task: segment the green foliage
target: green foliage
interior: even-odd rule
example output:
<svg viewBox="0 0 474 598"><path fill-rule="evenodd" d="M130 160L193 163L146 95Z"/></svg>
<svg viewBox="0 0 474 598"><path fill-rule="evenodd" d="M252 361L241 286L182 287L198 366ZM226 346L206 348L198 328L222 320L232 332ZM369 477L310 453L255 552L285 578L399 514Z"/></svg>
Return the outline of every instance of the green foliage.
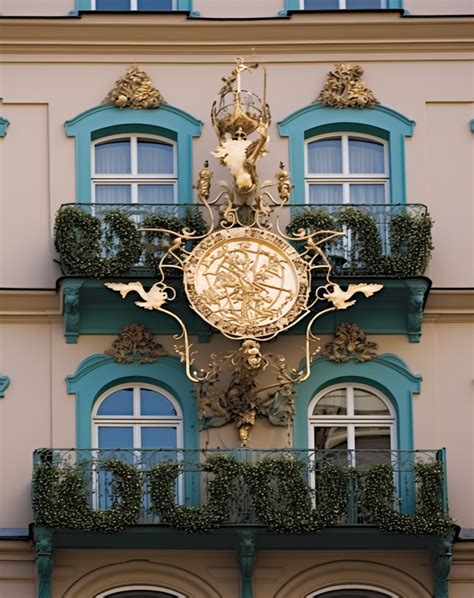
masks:
<svg viewBox="0 0 474 598"><path fill-rule="evenodd" d="M208 501L206 505L198 508L175 504L175 487L177 478L182 471L180 464L172 462L164 462L154 467L148 474L153 510L160 516L160 521L186 533L208 533L218 527L229 519L234 499L236 479L242 471L242 465L227 455L211 456L202 466L202 470L215 476L208 482Z"/></svg>
<svg viewBox="0 0 474 598"><path fill-rule="evenodd" d="M142 491L142 482L140 474L135 467L116 459L112 459L103 464L103 469L113 475L111 496L115 497L111 508L103 510L92 510L87 503L87 481L81 470L72 466L55 466L46 463L41 465L35 470L32 483L32 498L33 508L36 514L35 524L53 528L61 528L103 532L117 532L137 523L140 514Z"/></svg>
<svg viewBox="0 0 474 598"><path fill-rule="evenodd" d="M58 212L55 223L55 243L66 271L71 274L77 274L93 278L104 278L126 274L134 263L139 260L141 252L140 236L133 222L124 214L118 211L110 212L104 216L103 220L86 213L78 207L72 206L62 206Z"/></svg>
<svg viewBox="0 0 474 598"><path fill-rule="evenodd" d="M417 497L418 501L416 514L400 514L394 508L396 493L393 467L388 463L373 465L365 472L359 472L358 477L362 491L363 503L370 514L373 522L385 531L402 533L414 535L445 535L453 522L445 516L442 502L443 472L441 463L436 462L430 463L419 463L414 466L415 479L418 489Z"/></svg>
<svg viewBox="0 0 474 598"><path fill-rule="evenodd" d="M291 235L297 236L299 230L303 229L310 232L321 230L331 230L340 231L343 227L350 231L350 250L349 259L346 265L350 271L360 271L370 275L401 277L422 275L427 267L433 247L431 232L433 221L428 214L412 214L408 212L393 215L387 214L390 255L383 255L383 244L375 219L371 214L353 206L348 206L341 209L338 213L330 214L323 208L313 208L301 213L294 217L287 228L287 232ZM322 248L328 253L333 246L335 255L341 252L337 250L339 241L332 241Z"/></svg>

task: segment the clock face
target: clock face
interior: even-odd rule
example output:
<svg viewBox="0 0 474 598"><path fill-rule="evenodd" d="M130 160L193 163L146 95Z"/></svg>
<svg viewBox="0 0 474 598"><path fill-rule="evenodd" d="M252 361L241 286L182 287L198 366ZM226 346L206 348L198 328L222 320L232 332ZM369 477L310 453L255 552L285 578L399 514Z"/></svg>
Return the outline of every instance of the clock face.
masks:
<svg viewBox="0 0 474 598"><path fill-rule="evenodd" d="M229 337L264 339L272 338L295 322L307 312L306 308L309 290L307 265L286 241L269 232L247 228L237 228L212 233L197 246L186 260L184 269L185 290L192 307L203 319Z"/></svg>

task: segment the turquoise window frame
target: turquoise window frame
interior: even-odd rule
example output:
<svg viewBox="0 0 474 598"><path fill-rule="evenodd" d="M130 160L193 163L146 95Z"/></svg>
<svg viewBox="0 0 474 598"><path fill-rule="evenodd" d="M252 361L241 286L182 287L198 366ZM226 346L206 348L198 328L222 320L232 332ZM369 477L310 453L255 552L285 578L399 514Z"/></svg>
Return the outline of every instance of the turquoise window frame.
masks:
<svg viewBox="0 0 474 598"><path fill-rule="evenodd" d="M76 144L76 202L91 203L91 145L95 140L115 134L140 133L160 136L176 142L178 184L177 182L178 203L192 203L193 193L192 168L192 139L200 136L203 123L191 115L175 107L166 104L157 109L140 110L128 109L121 109L109 104L105 104L90 109L65 122L66 136L75 138Z"/></svg>
<svg viewBox="0 0 474 598"><path fill-rule="evenodd" d="M318 358L314 363L310 377L296 387L295 413L293 431L293 445L295 449L305 451L309 448L308 427L308 412L309 406L314 397L329 386L349 384L363 384L378 390L389 400L394 409L396 420L397 451L414 451L413 419L413 394L420 393L422 377L413 373L403 359L393 354L384 354L366 362L360 363L352 359L344 363L336 363L325 357ZM414 491L402 495L402 506L403 512L412 512L414 505ZM403 488L412 488L412 481L408 472L407 477L407 484L400 485Z"/></svg>
<svg viewBox="0 0 474 598"><path fill-rule="evenodd" d="M279 135L288 138L289 152L289 167L292 174L292 181L294 185L292 192L292 203L305 203L305 144L308 139L320 135L337 132L342 133L359 133L371 135L387 141L389 157L390 197L392 203L406 203L405 138L413 135L415 122L401 114L389 108L380 105L370 109L354 109L350 108L340 109L328 107L315 103L296 111L278 123Z"/></svg>
<svg viewBox="0 0 474 598"><path fill-rule="evenodd" d="M305 11L305 9L300 7L300 0L285 0L284 11L280 12L280 16L285 16L288 11ZM389 10L387 9L403 10L403 0L387 0L387 4L386 8L382 9L377 10Z"/></svg>
<svg viewBox="0 0 474 598"><path fill-rule="evenodd" d="M6 136L8 127L10 123L6 118L0 117L0 137L2 137Z"/></svg>
<svg viewBox="0 0 474 598"><path fill-rule="evenodd" d="M0 375L0 398L3 398L9 386L11 381L10 377L9 377L5 375Z"/></svg>
<svg viewBox="0 0 474 598"><path fill-rule="evenodd" d="M177 357L163 356L154 364L117 364L112 357L101 354L94 354L83 360L76 369L75 373L66 377L67 393L75 395L76 413L76 445L78 449L92 449L92 426L93 408L97 400L108 390L121 384L134 383L145 383L164 389L172 395L182 410L183 448L197 451L199 447L199 425L195 398L192 384L186 376L184 366ZM185 503L195 505L199 505L199 482L193 478L194 474L190 473L185 475Z"/></svg>
<svg viewBox="0 0 474 598"><path fill-rule="evenodd" d="M75 12L82 11L91 11L91 0L75 0ZM177 7L174 11L181 11L192 12L192 4L193 4L192 0L177 0ZM138 11L132 11L135 12L140 12ZM160 12L159 10L155 12Z"/></svg>

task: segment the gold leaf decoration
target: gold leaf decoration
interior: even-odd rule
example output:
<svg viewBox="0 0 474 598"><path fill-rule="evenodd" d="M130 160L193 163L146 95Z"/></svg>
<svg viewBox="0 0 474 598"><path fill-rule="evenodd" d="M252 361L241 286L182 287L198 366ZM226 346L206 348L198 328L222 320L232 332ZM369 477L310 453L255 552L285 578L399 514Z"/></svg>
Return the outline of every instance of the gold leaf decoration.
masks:
<svg viewBox="0 0 474 598"><path fill-rule="evenodd" d="M338 327L333 341L325 345L322 355L327 355L330 360L340 363L348 362L351 357L359 362L368 361L376 357L378 346L376 343L368 341L364 332L354 323L341 323Z"/></svg>
<svg viewBox="0 0 474 598"><path fill-rule="evenodd" d="M141 324L137 323L131 323L125 325L110 349L106 350L104 354L112 356L117 363L129 363L138 362L142 364L157 362L158 358L169 354L161 345L153 340L153 334Z"/></svg>
<svg viewBox="0 0 474 598"><path fill-rule="evenodd" d="M127 69L126 74L116 81L116 85L108 94L102 103L110 103L119 108L146 109L159 108L162 104L166 103L163 97L153 84L148 74L137 66L139 65L133 65Z"/></svg>
<svg viewBox="0 0 474 598"><path fill-rule="evenodd" d="M333 71L329 72L328 79L315 102L318 102L326 106L340 108L371 108L375 106L379 103L372 92L361 78L364 72L363 68L359 65L343 64L338 64Z"/></svg>

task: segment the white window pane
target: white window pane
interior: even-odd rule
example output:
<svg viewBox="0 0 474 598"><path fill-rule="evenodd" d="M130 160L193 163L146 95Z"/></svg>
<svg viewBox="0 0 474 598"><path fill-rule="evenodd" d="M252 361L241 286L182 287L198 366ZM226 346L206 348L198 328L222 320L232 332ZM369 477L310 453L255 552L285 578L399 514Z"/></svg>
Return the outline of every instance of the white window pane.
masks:
<svg viewBox="0 0 474 598"><path fill-rule="evenodd" d="M348 435L346 427L318 427L314 429L315 439L314 447L317 449L346 450L348 445Z"/></svg>
<svg viewBox="0 0 474 598"><path fill-rule="evenodd" d="M140 393L141 413L142 416L176 416L177 414L176 410L171 402L160 393L147 389L141 389Z"/></svg>
<svg viewBox="0 0 474 598"><path fill-rule="evenodd" d="M177 431L175 427L147 427L141 427L141 448L177 448Z"/></svg>
<svg viewBox="0 0 474 598"><path fill-rule="evenodd" d="M104 449L129 448L133 448L133 428L130 426L120 426L114 427L100 426L98 429L98 434L99 448Z"/></svg>
<svg viewBox="0 0 474 598"><path fill-rule="evenodd" d="M174 186L169 184L162 185L138 185L138 202L147 204L172 204L174 201Z"/></svg>
<svg viewBox="0 0 474 598"><path fill-rule="evenodd" d="M382 7L381 0L346 0L346 8L350 10L353 9L378 9Z"/></svg>
<svg viewBox="0 0 474 598"><path fill-rule="evenodd" d="M121 389L116 391L103 400L99 407L97 414L100 416L122 416L133 415L133 391L132 387L127 389Z"/></svg>
<svg viewBox="0 0 474 598"><path fill-rule="evenodd" d="M350 202L353 204L360 204L381 205L385 204L385 185L379 184L350 184Z"/></svg>
<svg viewBox="0 0 474 598"><path fill-rule="evenodd" d="M95 170L96 174L127 174L131 173L131 161L130 140L120 140L102 143L95 146Z"/></svg>
<svg viewBox="0 0 474 598"><path fill-rule="evenodd" d="M138 140L138 174L173 174L174 170L174 158L173 160L174 147L170 144L142 140Z"/></svg>
<svg viewBox="0 0 474 598"><path fill-rule="evenodd" d="M307 147L308 155L308 172L314 174L327 174L342 173L342 146L340 138L310 142Z"/></svg>
<svg viewBox="0 0 474 598"><path fill-rule="evenodd" d="M343 189L342 185L332 184L309 184L309 204L343 204Z"/></svg>
<svg viewBox="0 0 474 598"><path fill-rule="evenodd" d="M105 185L95 185L95 202L99 204L127 204L131 203L131 185L118 185L109 184Z"/></svg>
<svg viewBox="0 0 474 598"><path fill-rule="evenodd" d="M364 416L390 416L390 412L386 405L379 397L368 391L360 389L354 389L354 414Z"/></svg>
<svg viewBox="0 0 474 598"><path fill-rule="evenodd" d="M339 8L339 0L305 0L305 6L304 4L306 10L335 10Z"/></svg>
<svg viewBox="0 0 474 598"><path fill-rule="evenodd" d="M139 11L168 11L173 9L173 5L172 0L138 0L137 7Z"/></svg>
<svg viewBox="0 0 474 598"><path fill-rule="evenodd" d="M130 0L96 0L96 10L101 11L121 11L130 10Z"/></svg>
<svg viewBox="0 0 474 598"><path fill-rule="evenodd" d="M339 415L347 415L347 410L346 389L338 389L328 393L317 402L313 411L313 415L324 415L328 416Z"/></svg>
<svg viewBox="0 0 474 598"><path fill-rule="evenodd" d="M384 174L385 170L384 151L384 145L379 143L360 139L349 139L349 167L350 173L357 174Z"/></svg>

